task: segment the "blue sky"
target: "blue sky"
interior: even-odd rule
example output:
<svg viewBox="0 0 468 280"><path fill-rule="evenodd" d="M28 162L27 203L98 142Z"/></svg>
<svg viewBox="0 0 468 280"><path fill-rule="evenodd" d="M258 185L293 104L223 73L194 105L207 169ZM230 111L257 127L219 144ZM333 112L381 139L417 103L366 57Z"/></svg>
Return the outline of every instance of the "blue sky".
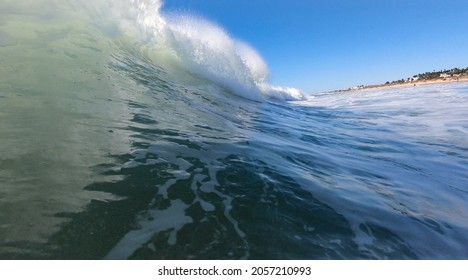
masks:
<svg viewBox="0 0 468 280"><path fill-rule="evenodd" d="M341 89L363 84L373 84L405 78L426 71L449 69L455 67L468 67L468 0L308 0L166 0L163 10L195 14L218 24L234 37L250 44L259 52L268 64L271 74L270 80L273 84L296 87L311 93L328 90Z"/></svg>

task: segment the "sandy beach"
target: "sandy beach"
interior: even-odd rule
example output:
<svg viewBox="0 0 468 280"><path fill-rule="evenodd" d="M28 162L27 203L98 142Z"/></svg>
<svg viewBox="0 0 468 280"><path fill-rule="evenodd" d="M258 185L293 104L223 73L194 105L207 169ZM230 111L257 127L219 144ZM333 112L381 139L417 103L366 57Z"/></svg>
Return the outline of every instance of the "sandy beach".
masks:
<svg viewBox="0 0 468 280"><path fill-rule="evenodd" d="M433 84L451 83L462 82L468 82L468 76L464 76L460 77L451 77L426 80L415 81L402 83L389 84L371 85L362 87L335 91L338 92L342 92L363 91L376 89L389 88L393 88L404 87L417 86Z"/></svg>

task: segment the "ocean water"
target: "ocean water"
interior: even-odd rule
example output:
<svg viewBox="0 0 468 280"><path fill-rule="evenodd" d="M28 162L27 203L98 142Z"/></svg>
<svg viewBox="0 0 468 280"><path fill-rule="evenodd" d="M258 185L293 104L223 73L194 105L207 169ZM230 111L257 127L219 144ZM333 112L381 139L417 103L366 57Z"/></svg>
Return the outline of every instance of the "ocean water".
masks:
<svg viewBox="0 0 468 280"><path fill-rule="evenodd" d="M194 16L162 10L160 1L1 0L0 5L0 259L468 259L468 83L458 83L397 88L336 94L307 94L295 89L273 85L268 82L268 66L251 46L232 37L219 26Z"/></svg>

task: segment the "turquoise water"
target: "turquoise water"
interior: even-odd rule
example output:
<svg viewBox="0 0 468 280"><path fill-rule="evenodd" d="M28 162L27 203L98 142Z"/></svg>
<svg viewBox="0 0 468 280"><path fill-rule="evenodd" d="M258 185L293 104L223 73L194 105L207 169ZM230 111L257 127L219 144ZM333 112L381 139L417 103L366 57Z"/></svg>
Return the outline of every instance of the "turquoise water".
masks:
<svg viewBox="0 0 468 280"><path fill-rule="evenodd" d="M268 84L268 68L256 51L205 20L160 12L160 1L59 1L1 1L0 6L0 259L354 259L468 259L468 83L459 83L334 94L307 95L295 89Z"/></svg>

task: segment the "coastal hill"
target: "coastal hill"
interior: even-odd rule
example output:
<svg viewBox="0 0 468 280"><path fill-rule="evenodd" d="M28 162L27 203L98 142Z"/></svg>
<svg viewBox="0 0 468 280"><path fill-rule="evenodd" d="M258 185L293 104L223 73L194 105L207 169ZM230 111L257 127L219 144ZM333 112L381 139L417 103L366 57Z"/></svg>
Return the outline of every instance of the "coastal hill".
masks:
<svg viewBox="0 0 468 280"><path fill-rule="evenodd" d="M370 89L387 87L406 86L414 86L424 84L442 83L449 82L453 82L468 81L468 67L466 68L455 68L448 70L436 71L413 75L412 77L404 79L397 80L390 82L388 81L383 84L369 85L362 85L347 89L343 90L337 90L333 92L337 92L351 91L355 90Z"/></svg>

